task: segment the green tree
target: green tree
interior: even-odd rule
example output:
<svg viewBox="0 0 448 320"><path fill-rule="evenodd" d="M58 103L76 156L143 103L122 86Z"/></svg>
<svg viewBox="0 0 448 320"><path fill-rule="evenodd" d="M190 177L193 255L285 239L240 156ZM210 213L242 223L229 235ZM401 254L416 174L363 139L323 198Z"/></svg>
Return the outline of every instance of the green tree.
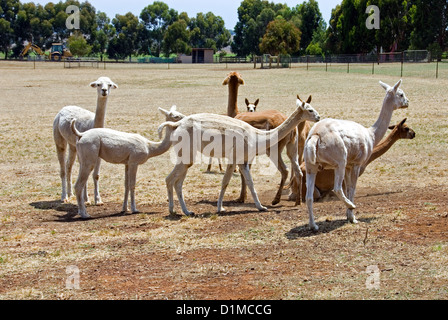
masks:
<svg viewBox="0 0 448 320"><path fill-rule="evenodd" d="M187 54L191 52L191 47L189 46L190 36L190 31L188 30L188 26L186 20L180 19L169 26L165 34L163 44L163 51L166 57L169 57L171 53L181 54L186 53Z"/></svg>
<svg viewBox="0 0 448 320"><path fill-rule="evenodd" d="M282 14L291 15L291 12L285 4L277 4L263 0L243 0L238 10L238 21L234 29L235 33L234 40L232 44L232 50L240 56L252 55L255 54L260 55L260 44L263 37L270 22L274 20L278 16ZM293 17L287 17L290 19Z"/></svg>
<svg viewBox="0 0 448 320"><path fill-rule="evenodd" d="M314 34L321 26L324 21L317 2L316 0L309 0L308 2L306 1L301 4L297 5L295 9L297 13L301 18L300 26L299 27L302 33L301 40L302 53L310 45L313 39Z"/></svg>
<svg viewBox="0 0 448 320"><path fill-rule="evenodd" d="M69 37L68 42L69 48L72 54L75 56L81 57L88 56L92 50L92 46L90 46L84 36L81 32L76 32L71 36Z"/></svg>
<svg viewBox="0 0 448 320"><path fill-rule="evenodd" d="M20 8L20 2L17 0L0 0L0 49L5 55L5 59L7 59L10 49L13 44L15 39L14 26L16 22L16 17L18 12Z"/></svg>
<svg viewBox="0 0 448 320"><path fill-rule="evenodd" d="M203 48L213 48L215 52L229 45L231 36L230 32L225 28L225 23L223 19L219 16L215 16L212 12L205 13L207 14L199 13L197 14L196 18L191 18L189 22L189 28L191 32L190 43L192 47Z"/></svg>
<svg viewBox="0 0 448 320"><path fill-rule="evenodd" d="M266 33L263 38L260 47L261 52L270 54L276 56L280 54L285 55L289 55L298 51L300 47L301 37L301 33L299 29L291 22L285 20L285 19L281 17L269 23Z"/></svg>
<svg viewBox="0 0 448 320"><path fill-rule="evenodd" d="M445 0L415 0L415 10L412 11L411 16L411 20L413 27L410 38L411 46L412 49L427 49L436 48L435 43L437 43L439 48L443 50L447 47L448 27L448 2Z"/></svg>
<svg viewBox="0 0 448 320"><path fill-rule="evenodd" d="M96 24L97 28L94 32L94 40L92 46L92 52L100 55L102 62L103 60L103 56L107 49L109 43L111 39L116 32L115 28L113 26L110 22L110 18L103 12L99 11L96 16Z"/></svg>
<svg viewBox="0 0 448 320"><path fill-rule="evenodd" d="M146 41L145 47L150 47L150 50L153 55L159 56L162 50L164 36L169 26L178 20L178 13L175 9L170 9L168 5L163 2L155 1L153 4L149 5L142 10L140 17L144 25L146 30L142 33L145 43Z"/></svg>
<svg viewBox="0 0 448 320"><path fill-rule="evenodd" d="M123 59L127 57L131 58L132 55L137 53L139 49L140 38L141 32L144 27L139 21L138 17L137 17L129 11L126 15L119 15L118 13L112 21L112 23L116 31L116 33L110 41L108 49L108 54L111 58L116 59Z"/></svg>

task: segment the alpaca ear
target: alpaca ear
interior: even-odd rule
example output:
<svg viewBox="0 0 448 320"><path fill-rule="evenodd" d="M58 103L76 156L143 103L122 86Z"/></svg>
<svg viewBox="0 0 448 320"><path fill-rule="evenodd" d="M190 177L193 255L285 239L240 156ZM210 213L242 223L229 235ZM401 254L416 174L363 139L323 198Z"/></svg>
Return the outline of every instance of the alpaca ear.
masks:
<svg viewBox="0 0 448 320"><path fill-rule="evenodd" d="M96 81L91 83L90 82L90 86L93 88L97 87L98 86L98 82Z"/></svg>
<svg viewBox="0 0 448 320"><path fill-rule="evenodd" d="M257 107L259 103L259 99L257 99L254 104L256 107Z"/></svg>
<svg viewBox="0 0 448 320"><path fill-rule="evenodd" d="M112 82L112 88L114 89L118 89L118 85Z"/></svg>
<svg viewBox="0 0 448 320"><path fill-rule="evenodd" d="M396 93L401 85L402 84L402 80L401 79L396 83L398 84L395 84L394 89L395 94Z"/></svg>
<svg viewBox="0 0 448 320"><path fill-rule="evenodd" d="M400 126L402 126L406 123L407 119L406 117L405 119L400 122Z"/></svg>
<svg viewBox="0 0 448 320"><path fill-rule="evenodd" d="M303 102L299 96L300 95L297 95L297 99L301 102Z"/></svg>
<svg viewBox="0 0 448 320"><path fill-rule="evenodd" d="M387 84L381 81L379 81L380 84L386 91L389 90L390 86Z"/></svg>
<svg viewBox="0 0 448 320"><path fill-rule="evenodd" d="M389 126L388 128L389 130L393 130L397 127L395 126Z"/></svg>
<svg viewBox="0 0 448 320"><path fill-rule="evenodd" d="M311 94L307 101L307 104L310 104L312 100L312 96Z"/></svg>
<svg viewBox="0 0 448 320"><path fill-rule="evenodd" d="M177 106L175 105L173 105L170 110L172 112L177 110Z"/></svg>
<svg viewBox="0 0 448 320"><path fill-rule="evenodd" d="M162 108L159 108L159 111L164 115L168 115L169 113L170 112Z"/></svg>
<svg viewBox="0 0 448 320"><path fill-rule="evenodd" d="M246 105L249 106L250 103L249 102L247 98L245 100Z"/></svg>

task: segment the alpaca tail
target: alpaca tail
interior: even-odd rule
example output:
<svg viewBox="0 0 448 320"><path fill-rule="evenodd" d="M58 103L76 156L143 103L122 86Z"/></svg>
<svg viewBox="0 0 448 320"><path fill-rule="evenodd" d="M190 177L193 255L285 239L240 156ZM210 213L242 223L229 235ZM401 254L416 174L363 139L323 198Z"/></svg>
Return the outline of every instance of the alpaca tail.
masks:
<svg viewBox="0 0 448 320"><path fill-rule="evenodd" d="M76 119L75 119L71 121L71 129L74 134L79 138L80 138L84 135L82 133L77 130L76 125Z"/></svg>
<svg viewBox="0 0 448 320"><path fill-rule="evenodd" d="M309 137L305 145L304 154L304 158L306 163L309 163L313 165L316 165L317 161L317 151L318 147L319 137L318 135L311 135L313 136Z"/></svg>

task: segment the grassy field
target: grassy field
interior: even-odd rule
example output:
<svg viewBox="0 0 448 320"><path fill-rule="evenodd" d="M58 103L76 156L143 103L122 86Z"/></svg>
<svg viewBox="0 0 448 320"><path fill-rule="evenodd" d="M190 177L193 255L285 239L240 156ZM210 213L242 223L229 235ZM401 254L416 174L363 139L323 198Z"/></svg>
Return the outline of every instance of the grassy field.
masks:
<svg viewBox="0 0 448 320"><path fill-rule="evenodd" d="M405 118L417 135L417 139L398 141L387 154L370 165L360 180L356 197L358 225L346 224L344 204L333 199L315 205L316 220L321 230L316 234L309 232L306 206L297 207L284 196L280 205L270 206L281 175L264 175L262 165L253 167L255 185L263 204L268 206L269 212L259 213L250 199L244 206L233 202L239 195L240 177L235 175L225 197L226 214L216 215L216 205L222 177L222 173L205 174L206 164L196 165L190 170L184 185L184 192L189 208L198 214L195 218L169 215L165 179L172 169L169 152L148 162L139 169L136 194L140 214L120 215L124 186L124 167L103 162L100 183L104 206L87 208L93 220L83 221L78 218L75 198L66 204L60 202L59 168L52 136L52 121L62 106L73 104L94 111L97 92L88 85L100 76L108 76L120 86L109 98L106 121L108 128L137 133L157 142L157 128L164 120L157 107L168 108L175 104L185 114L207 112L223 114L226 110L228 91L221 83L229 71L239 70L247 83L239 91L239 105L243 110L245 97L251 100L261 99L258 109L277 109L289 116L294 110L296 95L313 96L312 106L323 116L357 121L366 126L372 125L378 117L384 96L379 80L394 85L399 79L399 74L372 75L359 73L307 71L302 68L271 70L254 70L251 65L214 65L194 66L168 65L107 65L105 69L63 69L62 64L32 63L0 62L0 299L445 299L448 295L448 172L448 112L447 77L433 78L404 75L402 87L410 100L410 109L397 111L392 118L393 125ZM71 291L66 285L68 266L76 266L80 272L80 289ZM368 286L371 266L380 273L378 286L373 289ZM74 180L78 172L75 164Z"/></svg>

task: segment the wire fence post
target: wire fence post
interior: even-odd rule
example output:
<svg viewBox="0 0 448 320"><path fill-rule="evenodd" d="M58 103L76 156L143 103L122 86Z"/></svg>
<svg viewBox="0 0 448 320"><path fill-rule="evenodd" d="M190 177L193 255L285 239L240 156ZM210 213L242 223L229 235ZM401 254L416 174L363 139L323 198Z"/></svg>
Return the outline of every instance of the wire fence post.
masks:
<svg viewBox="0 0 448 320"><path fill-rule="evenodd" d="M402 52L401 55L401 77L403 77L403 73L404 61L404 52Z"/></svg>
<svg viewBox="0 0 448 320"><path fill-rule="evenodd" d="M438 79L439 67L439 59L437 59L436 64L436 79Z"/></svg>
<svg viewBox="0 0 448 320"><path fill-rule="evenodd" d="M375 62L373 62L372 65L372 75L376 74L375 73Z"/></svg>

